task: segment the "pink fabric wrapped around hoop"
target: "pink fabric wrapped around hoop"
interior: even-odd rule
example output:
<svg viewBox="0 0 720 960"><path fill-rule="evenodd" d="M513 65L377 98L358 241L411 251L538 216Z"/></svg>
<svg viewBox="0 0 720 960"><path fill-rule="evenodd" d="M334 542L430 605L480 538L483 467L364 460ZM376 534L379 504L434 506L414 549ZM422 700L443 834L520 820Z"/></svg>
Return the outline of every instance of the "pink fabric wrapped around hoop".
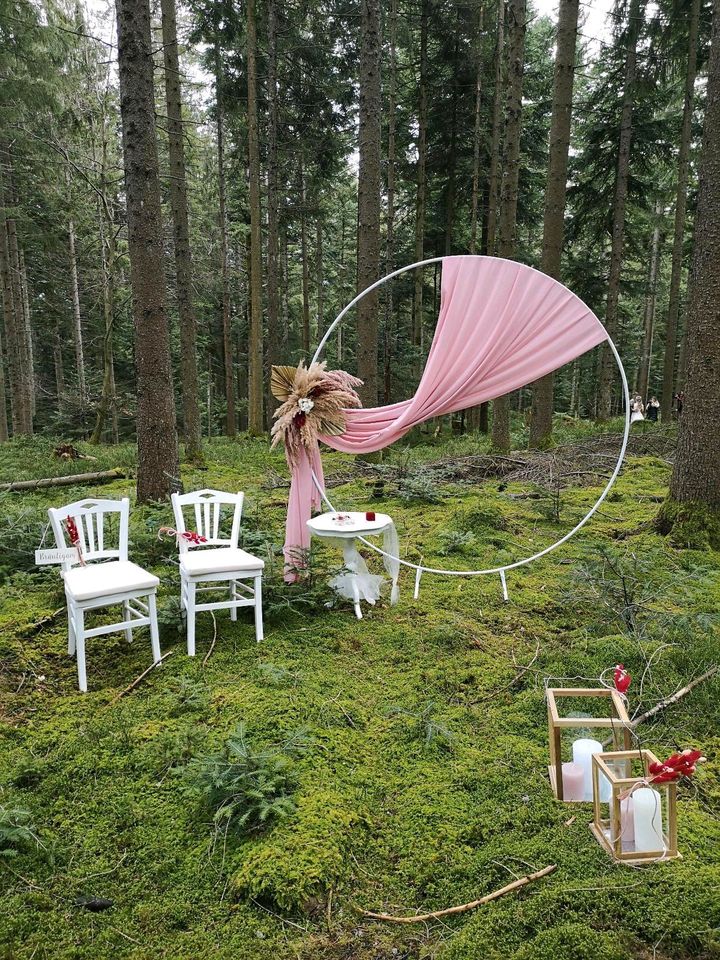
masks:
<svg viewBox="0 0 720 960"><path fill-rule="evenodd" d="M411 399L387 406L346 411L347 431L339 437L321 437L324 443L339 451L358 454L380 450L400 438L414 426L430 418L468 408L512 392L563 366L607 339L607 333L595 314L564 285L526 265L493 257L459 256L443 258L440 313L428 359L417 392ZM302 455L292 472L286 529L285 556L289 566L298 565L311 540L306 523L313 509L321 506L321 498L312 480L312 471L324 486L320 451L316 448ZM296 579L291 569L285 579Z"/></svg>

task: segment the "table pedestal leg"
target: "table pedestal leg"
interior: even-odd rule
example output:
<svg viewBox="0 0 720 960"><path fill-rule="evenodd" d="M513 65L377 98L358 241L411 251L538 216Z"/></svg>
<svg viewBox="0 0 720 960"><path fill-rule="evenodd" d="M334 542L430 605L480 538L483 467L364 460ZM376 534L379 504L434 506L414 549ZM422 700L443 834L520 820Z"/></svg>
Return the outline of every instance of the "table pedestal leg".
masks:
<svg viewBox="0 0 720 960"><path fill-rule="evenodd" d="M367 575L369 571L363 558L357 550L355 539L346 539L343 544L343 553L345 566L351 573L351 585L353 593L354 603L354 608L357 619L363 619L360 603L360 595L358 585L357 575Z"/></svg>

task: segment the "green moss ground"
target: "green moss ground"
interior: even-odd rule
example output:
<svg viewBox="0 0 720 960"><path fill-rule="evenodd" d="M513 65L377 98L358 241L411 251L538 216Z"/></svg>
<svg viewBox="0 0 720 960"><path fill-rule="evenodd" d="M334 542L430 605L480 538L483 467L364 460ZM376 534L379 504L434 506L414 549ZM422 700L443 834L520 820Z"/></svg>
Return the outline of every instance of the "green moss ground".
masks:
<svg viewBox="0 0 720 960"><path fill-rule="evenodd" d="M28 628L64 602L57 570L31 567L49 505L88 495L132 495L133 481L28 494L2 494L0 645L0 803L29 810L45 848L0 859L0 959L57 958L300 958L306 960L433 958L440 960L608 960L720 957L720 782L718 775L720 679L708 681L643 729L643 742L662 755L678 746L701 745L709 758L678 804L681 860L638 870L613 865L589 834L590 807L555 804L548 789L544 678L591 677L621 659L634 676L631 704L646 709L718 659L719 554L710 550L678 550L650 525L667 490L667 465L655 457L632 457L600 515L559 553L508 575L510 602L504 604L498 578L455 579L424 576L419 601L412 601L412 574L402 574L400 604L382 603L358 623L347 606L325 609L327 574L340 560L331 550L318 549L311 585L290 590L281 584L279 557L286 491L272 480L286 475L282 457L257 440L213 441L204 470L183 469L185 487L214 486L247 491L245 545L271 558L266 591L266 640L256 646L248 614L233 625L221 612L217 646L206 667L201 664L213 633L208 615L199 618L197 659L187 659L172 609L178 588L172 545L155 539L158 525L172 522L168 508L134 508L131 521L132 557L162 576L163 648L175 653L137 689L111 707L112 698L149 664L149 639L140 631L131 647L119 636L89 641L89 694L78 694L74 662L66 654L66 619L35 634ZM374 499L372 480L359 478L330 491L337 507L383 509L395 516L405 555L432 564L473 567L516 559L551 542L583 514L599 490L582 486L562 493L560 526L552 521L546 500L519 499L527 484L442 485L439 503L406 502L388 482L384 499ZM215 839L208 814L182 773L189 757L210 754L242 719L256 742L273 744L301 726L313 736L312 748L297 762L296 814L257 837ZM355 908L428 911L477 898L519 875L553 862L559 867L552 876L475 912L437 924L402 927L363 921ZM9 443L0 454L0 480L77 472L78 465L53 462L51 440ZM421 477L422 462L472 453L474 441L456 440L394 453L390 459ZM133 465L133 448L101 448L85 469ZM74 905L79 896L110 897L115 906L97 915ZM350 460L334 453L326 457L327 474L351 471ZM625 577L626 594L599 557L602 550ZM422 714L438 726L428 744Z"/></svg>

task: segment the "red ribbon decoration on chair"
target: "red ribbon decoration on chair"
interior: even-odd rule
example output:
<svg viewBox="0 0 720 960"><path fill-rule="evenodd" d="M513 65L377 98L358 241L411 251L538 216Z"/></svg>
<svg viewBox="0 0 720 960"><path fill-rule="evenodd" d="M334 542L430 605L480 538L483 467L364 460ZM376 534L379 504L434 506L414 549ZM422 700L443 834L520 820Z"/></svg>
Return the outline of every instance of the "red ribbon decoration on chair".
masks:
<svg viewBox="0 0 720 960"><path fill-rule="evenodd" d="M191 544L196 545L208 542L207 538L194 531L188 531L180 532L170 527L162 526L157 533L160 540L163 536L174 536L179 545L180 538Z"/></svg>
<svg viewBox="0 0 720 960"><path fill-rule="evenodd" d="M76 523L73 517L67 517L65 520L65 525L68 537L72 546L76 549L80 565L85 565L85 561L82 553L79 534Z"/></svg>

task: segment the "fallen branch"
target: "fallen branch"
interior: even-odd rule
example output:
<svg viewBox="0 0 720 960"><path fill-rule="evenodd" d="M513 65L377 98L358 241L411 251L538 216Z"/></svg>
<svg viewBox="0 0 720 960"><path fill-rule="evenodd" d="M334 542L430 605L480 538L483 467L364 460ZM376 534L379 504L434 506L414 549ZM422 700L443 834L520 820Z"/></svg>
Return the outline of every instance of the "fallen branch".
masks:
<svg viewBox="0 0 720 960"><path fill-rule="evenodd" d="M212 619L213 617L214 631L213 638L210 646L202 662L202 667L205 668L212 654L216 644L217 638L217 622L213 611L211 611Z"/></svg>
<svg viewBox="0 0 720 960"><path fill-rule="evenodd" d="M406 917L398 917L391 915L362 910L360 911L362 915L373 919L402 924L407 924L432 920L442 917L466 912L499 898L534 881L548 875L557 869L557 864L552 864L534 873L524 876L493 892L477 900L464 904L425 914Z"/></svg>
<svg viewBox="0 0 720 960"><path fill-rule="evenodd" d="M651 718L669 706L677 702L702 682L708 679L718 672L720 668L720 664L715 664L703 674L692 681L675 693L661 701L653 707L638 717L633 720L633 725L637 725Z"/></svg>
<svg viewBox="0 0 720 960"><path fill-rule="evenodd" d="M127 478L128 474L125 470L116 468L109 470L75 475L71 475L33 480L17 481L0 484L0 491L11 491L41 489L49 487L108 482L112 480Z"/></svg>
<svg viewBox="0 0 720 960"><path fill-rule="evenodd" d="M152 664L145 670L113 699L108 705L108 708L111 707L127 694L137 687L145 677L174 653L174 651L170 650L160 658L160 660Z"/></svg>
<svg viewBox="0 0 720 960"><path fill-rule="evenodd" d="M63 606L52 613L29 625L22 631L22 637L27 638L35 636L47 627L55 623L59 616L63 614L66 608Z"/></svg>

